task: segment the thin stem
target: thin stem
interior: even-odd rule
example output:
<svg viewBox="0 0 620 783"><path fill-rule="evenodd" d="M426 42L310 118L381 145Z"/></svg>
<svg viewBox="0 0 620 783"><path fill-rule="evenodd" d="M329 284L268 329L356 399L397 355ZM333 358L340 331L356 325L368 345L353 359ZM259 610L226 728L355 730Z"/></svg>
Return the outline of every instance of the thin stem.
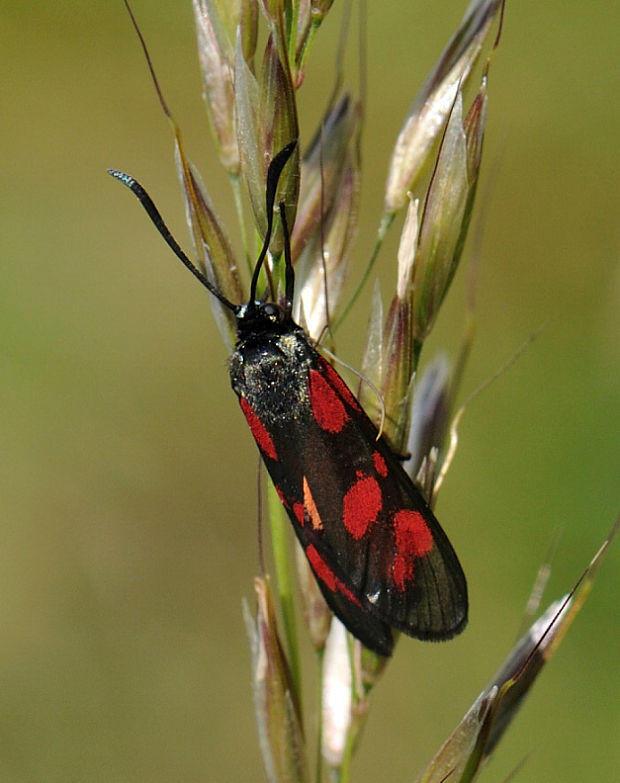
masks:
<svg viewBox="0 0 620 783"><path fill-rule="evenodd" d="M371 256L359 283L355 291L343 312L338 319L333 328L335 332L338 329L348 315L364 287L373 268L386 235L395 217L395 213L384 213L381 220L377 234L377 238Z"/></svg>
<svg viewBox="0 0 620 783"><path fill-rule="evenodd" d="M286 26L285 32L286 36L289 67L296 77L296 58L297 36L299 13L299 3L292 3L291 14L286 14L285 22Z"/></svg>
<svg viewBox="0 0 620 783"><path fill-rule="evenodd" d="M253 259L250 255L249 251L245 217L244 212L242 191L241 188L241 178L238 174L232 175L231 173L230 178L231 189L232 189L240 235L241 243L249 272L252 274L253 270Z"/></svg>
<svg viewBox="0 0 620 783"><path fill-rule="evenodd" d="M307 57L309 53L316 33L321 25L322 19L318 18L314 18L311 23L309 30L302 44L301 50L297 53L295 65L296 74L302 72L306 62Z"/></svg>
<svg viewBox="0 0 620 783"><path fill-rule="evenodd" d="M417 372L419 365L421 353L423 346L423 341L417 340L419 339L414 339L413 348L412 374L414 377Z"/></svg>
<svg viewBox="0 0 620 783"><path fill-rule="evenodd" d="M269 481L268 499L271 536L277 587L282 611L284 633L292 677L298 697L301 702L301 673L297 640L296 619L293 595L293 583L290 564L288 541L288 532L289 524L273 483Z"/></svg>
<svg viewBox="0 0 620 783"><path fill-rule="evenodd" d="M322 705L324 681L324 647L317 652L318 662L318 698L317 731L316 762L316 783L322 783L323 773L322 743L323 741L323 714Z"/></svg>

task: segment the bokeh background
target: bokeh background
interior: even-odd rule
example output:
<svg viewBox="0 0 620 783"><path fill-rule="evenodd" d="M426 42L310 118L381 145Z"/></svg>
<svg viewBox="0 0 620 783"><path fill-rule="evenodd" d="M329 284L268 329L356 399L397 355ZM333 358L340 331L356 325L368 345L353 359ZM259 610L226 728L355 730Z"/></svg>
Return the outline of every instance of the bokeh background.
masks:
<svg viewBox="0 0 620 783"><path fill-rule="evenodd" d="M107 167L125 168L145 182L179 238L188 245L169 129L159 110L139 47L121 3L43 2L2 4L2 202L0 542L0 780L21 783L94 780L110 783L263 779L249 692L249 653L240 609L256 571L256 454L227 383L226 358L203 291L171 256L132 198L104 174ZM560 534L548 600L568 590L606 535L618 509L620 278L618 266L618 6L609 2L524 1L509 4L503 40L491 73L485 175L480 187L476 221L482 229L477 338L465 392L488 377L543 323L543 332L517 364L471 405L462 425L459 452L437 508L466 568L471 592L471 621L466 633L447 645L427 645L403 639L374 698L353 779L410 780L448 734L500 663L515 638L530 586L557 530ZM593 594L494 757L484 779L500 781L527 756L519 781L612 781L620 766L618 543L603 564ZM356 254L361 266L372 246L390 147L410 102L464 11L466 3L383 2L369 4L369 74L362 223ZM214 154L200 92L190 2L134 0L169 103L224 218L233 226L229 189ZM313 51L303 96L305 141L330 86L339 13L333 12ZM452 290L431 348L455 350L463 330L464 271ZM357 307L337 347L346 360L359 363L368 299ZM393 240L383 254L379 272L386 288L394 278Z"/></svg>

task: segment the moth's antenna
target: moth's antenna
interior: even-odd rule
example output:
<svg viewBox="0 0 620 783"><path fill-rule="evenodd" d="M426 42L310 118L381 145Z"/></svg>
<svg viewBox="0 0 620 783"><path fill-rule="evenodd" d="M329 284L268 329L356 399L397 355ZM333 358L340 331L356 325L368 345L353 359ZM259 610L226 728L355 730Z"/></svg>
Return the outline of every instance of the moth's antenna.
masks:
<svg viewBox="0 0 620 783"><path fill-rule="evenodd" d="M279 209L282 227L284 244L285 266L285 310L287 318L291 317L294 293L294 270L291 257L290 236L285 210L285 206L284 202L279 202Z"/></svg>
<svg viewBox="0 0 620 783"><path fill-rule="evenodd" d="M132 176L120 171L109 168L108 173L131 190L138 199L159 232L168 245L183 264L201 283L213 295L226 307L235 313L239 311L239 305L232 303L211 283L203 272L189 259L171 233L148 193Z"/></svg>
<svg viewBox="0 0 620 783"><path fill-rule="evenodd" d="M297 140L295 139L280 150L270 163L267 174L266 191L266 206L267 228L263 245L255 266L251 282L249 302L251 306L255 301L259 275L266 256L271 239L273 224L273 212L277 188L280 176L283 169L293 152L297 144ZM288 295L288 277L287 279L287 297Z"/></svg>

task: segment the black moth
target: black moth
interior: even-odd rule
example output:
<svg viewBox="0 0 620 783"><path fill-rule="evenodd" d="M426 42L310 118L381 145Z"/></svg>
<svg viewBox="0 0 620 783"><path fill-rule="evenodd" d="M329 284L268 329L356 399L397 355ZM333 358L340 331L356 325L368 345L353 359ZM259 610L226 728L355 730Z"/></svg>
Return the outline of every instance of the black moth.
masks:
<svg viewBox="0 0 620 783"><path fill-rule="evenodd" d="M422 640L447 640L461 631L467 622L467 589L464 574L451 544L421 494L339 375L314 347L306 333L292 318L294 274L290 253L289 232L282 203L279 208L284 236L286 287L283 305L256 299L258 280L270 243L277 186L281 173L297 143L293 140L274 157L268 169L266 193L267 232L254 270L247 304L235 304L226 299L185 254L170 233L148 194L131 176L115 170L108 172L133 191L169 246L188 269L236 317L237 341L230 362L230 380L267 468L329 607L353 635L371 650L388 657L393 651L392 627Z"/></svg>

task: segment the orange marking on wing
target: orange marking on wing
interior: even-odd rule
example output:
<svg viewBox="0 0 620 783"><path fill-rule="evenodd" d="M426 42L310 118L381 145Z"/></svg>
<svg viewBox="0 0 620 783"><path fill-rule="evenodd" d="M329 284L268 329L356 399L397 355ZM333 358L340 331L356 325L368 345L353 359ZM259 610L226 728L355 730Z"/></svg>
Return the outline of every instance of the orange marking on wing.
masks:
<svg viewBox="0 0 620 783"><path fill-rule="evenodd" d="M304 475L303 482L303 486L304 510L314 529L319 530L323 529L323 523L317 508L306 477Z"/></svg>

